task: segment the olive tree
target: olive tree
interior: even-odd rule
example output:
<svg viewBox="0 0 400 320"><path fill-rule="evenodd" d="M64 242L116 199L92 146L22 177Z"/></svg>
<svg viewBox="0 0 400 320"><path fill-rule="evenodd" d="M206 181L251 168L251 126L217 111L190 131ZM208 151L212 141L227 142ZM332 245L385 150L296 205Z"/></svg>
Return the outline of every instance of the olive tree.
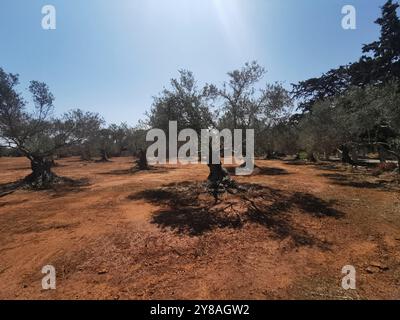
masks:
<svg viewBox="0 0 400 320"><path fill-rule="evenodd" d="M94 118L98 118L98 114L86 113L79 110L75 110L65 113L62 117L56 118L53 113L53 107L54 97L45 83L34 81L30 82L29 88L32 98L32 104L29 108L22 95L17 89L19 75L7 73L0 67L0 146L17 150L24 156L28 158L31 164L32 173L23 180L35 187L45 187L54 182L57 177L51 170L52 163L51 158L58 149L82 143L87 138L87 123Z"/></svg>

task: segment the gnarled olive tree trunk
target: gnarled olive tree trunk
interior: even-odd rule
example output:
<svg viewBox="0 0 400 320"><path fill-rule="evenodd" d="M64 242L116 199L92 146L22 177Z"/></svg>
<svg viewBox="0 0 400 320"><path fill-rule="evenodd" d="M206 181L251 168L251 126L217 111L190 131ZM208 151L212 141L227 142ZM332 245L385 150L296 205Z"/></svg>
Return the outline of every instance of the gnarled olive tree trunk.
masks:
<svg viewBox="0 0 400 320"><path fill-rule="evenodd" d="M212 149L211 141L209 144L209 160L208 158L209 175L207 179L209 187L211 193L214 197L216 202L218 201L218 195L226 190L226 188L232 185L233 183L231 179L227 170L223 168L222 164L219 158L220 154L220 150L214 151ZM219 159L217 163L213 163L213 156L213 152L214 152L218 152L217 157L214 158Z"/></svg>
<svg viewBox="0 0 400 320"><path fill-rule="evenodd" d="M226 187L230 185L233 182L230 178L229 174L225 168L223 168L222 164L214 164L210 163L208 164L209 170L209 175L207 179L208 180L210 192L213 196L216 202L218 201L218 197L219 193L223 193L224 192Z"/></svg>
<svg viewBox="0 0 400 320"><path fill-rule="evenodd" d="M227 170L224 168L223 167L221 163L219 164L214 164L210 163L208 164L209 170L209 175L207 179L211 184L219 184L225 179L229 178L229 174Z"/></svg>
<svg viewBox="0 0 400 320"><path fill-rule="evenodd" d="M25 178L26 182L34 187L39 188L43 188L49 186L54 180L57 176L51 171L53 165L52 160L44 157L31 157L30 162L31 160L31 165L32 173Z"/></svg>
<svg viewBox="0 0 400 320"><path fill-rule="evenodd" d="M137 154L138 158L136 161L137 167L140 170L149 170L149 167L146 155L146 153L144 150L140 149Z"/></svg>
<svg viewBox="0 0 400 320"><path fill-rule="evenodd" d="M100 155L101 157L99 161L102 162L108 162L110 161L108 157L107 151L105 149L101 149L100 151Z"/></svg>

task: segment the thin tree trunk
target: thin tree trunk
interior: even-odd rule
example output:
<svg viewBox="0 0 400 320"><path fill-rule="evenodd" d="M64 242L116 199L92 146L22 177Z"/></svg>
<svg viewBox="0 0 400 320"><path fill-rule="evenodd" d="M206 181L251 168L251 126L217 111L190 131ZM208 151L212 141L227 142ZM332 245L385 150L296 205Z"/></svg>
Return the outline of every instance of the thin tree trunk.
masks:
<svg viewBox="0 0 400 320"><path fill-rule="evenodd" d="M400 178L400 154L399 152L391 151L393 150L388 150L388 154L389 153L394 156L397 160L397 172L399 175Z"/></svg>
<svg viewBox="0 0 400 320"><path fill-rule="evenodd" d="M84 161L88 161L92 160L90 149L88 145L85 145L81 150L81 160Z"/></svg>
<svg viewBox="0 0 400 320"><path fill-rule="evenodd" d="M314 163L319 162L319 161L318 157L315 152L310 152L307 157L309 161L314 162Z"/></svg>
<svg viewBox="0 0 400 320"><path fill-rule="evenodd" d="M386 163L386 151L384 147L380 145L378 145L378 149L379 159L381 163Z"/></svg>
<svg viewBox="0 0 400 320"><path fill-rule="evenodd" d="M353 165L353 160L351 159L350 152L349 148L345 145L343 145L342 147L341 145L342 159L342 163L345 163Z"/></svg>
<svg viewBox="0 0 400 320"><path fill-rule="evenodd" d="M397 172L399 176L400 179L400 156L398 153L397 158Z"/></svg>
<svg viewBox="0 0 400 320"><path fill-rule="evenodd" d="M54 157L51 157L50 160L52 168L53 167L57 167L58 165L59 164L55 161Z"/></svg>
<svg viewBox="0 0 400 320"><path fill-rule="evenodd" d="M101 156L100 162L109 162L109 159L107 153L105 149L102 149L100 150Z"/></svg>

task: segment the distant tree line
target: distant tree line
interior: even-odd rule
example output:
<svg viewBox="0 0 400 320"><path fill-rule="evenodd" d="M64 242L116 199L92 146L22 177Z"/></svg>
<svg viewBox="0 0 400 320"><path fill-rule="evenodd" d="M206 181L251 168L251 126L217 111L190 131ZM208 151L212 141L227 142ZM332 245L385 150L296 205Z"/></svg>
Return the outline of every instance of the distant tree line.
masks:
<svg viewBox="0 0 400 320"><path fill-rule="evenodd" d="M357 155L369 152L375 152L379 154L380 161L384 162L389 158L400 160L400 29L400 21L398 15L399 3L388 0L382 8L382 16L375 22L381 27L380 38L372 43L363 46L362 50L363 54L358 61L331 70L319 77L306 80L293 85L293 98L297 100L300 113L291 117L281 130L280 139L288 138L300 150L306 151L314 160L319 155L323 154L327 156L337 151L342 155L343 162L357 164ZM286 151L285 144L281 144L278 148Z"/></svg>

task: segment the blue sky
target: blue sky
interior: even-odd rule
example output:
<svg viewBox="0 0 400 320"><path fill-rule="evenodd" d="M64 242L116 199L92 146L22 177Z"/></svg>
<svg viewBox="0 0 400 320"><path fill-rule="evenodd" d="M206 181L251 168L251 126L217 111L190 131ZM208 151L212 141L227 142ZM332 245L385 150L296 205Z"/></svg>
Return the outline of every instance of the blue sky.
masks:
<svg viewBox="0 0 400 320"><path fill-rule="evenodd" d="M379 37L379 28L373 23L379 15L383 0L168 0L0 0L0 66L8 72L20 73L21 91L28 86L28 80L39 80L47 83L56 97L55 105L58 113L77 107L87 110L100 112L108 123L126 121L133 126L151 106L152 97L168 85L170 77L177 77L177 69L188 69L193 71L200 85L206 82L221 84L226 78L226 72L240 67L247 61L256 60L269 71L264 81L284 81L286 85L315 76L329 69L355 60L360 56L362 44L371 42ZM57 11L57 30L43 30L41 26L41 7L47 4L54 5ZM348 4L354 5L357 11L357 30L344 30L341 26L341 8Z"/></svg>

